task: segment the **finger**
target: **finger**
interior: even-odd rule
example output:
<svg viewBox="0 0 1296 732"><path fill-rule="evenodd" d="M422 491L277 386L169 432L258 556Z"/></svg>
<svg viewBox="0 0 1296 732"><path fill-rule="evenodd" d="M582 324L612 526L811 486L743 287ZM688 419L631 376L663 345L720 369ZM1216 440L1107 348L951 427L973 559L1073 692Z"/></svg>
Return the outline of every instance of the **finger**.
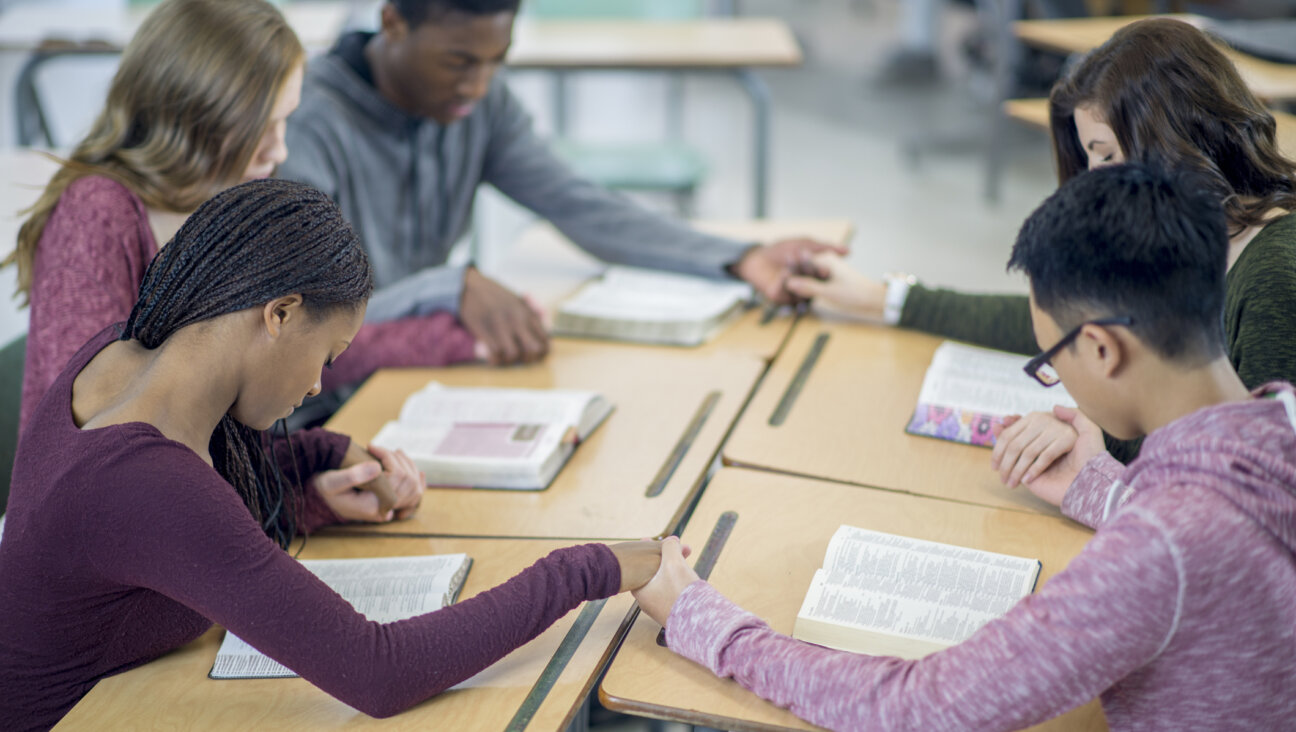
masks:
<svg viewBox="0 0 1296 732"><path fill-rule="evenodd" d="M785 283L786 289L794 295L807 299L811 299L820 295L826 289L822 280L811 277L801 276L794 276L787 279Z"/></svg>
<svg viewBox="0 0 1296 732"><path fill-rule="evenodd" d="M1006 417L1003 425L996 434L996 441L992 449L991 462L992 469L1000 471L1003 461L1009 450L1014 448L1014 443L1028 426L1028 422L1016 419L1009 423Z"/></svg>
<svg viewBox="0 0 1296 732"><path fill-rule="evenodd" d="M385 516L398 502L398 496L390 480L384 476L357 487L364 491L372 494L378 499L378 513Z"/></svg>
<svg viewBox="0 0 1296 732"><path fill-rule="evenodd" d="M344 469L329 470L317 474L314 478L314 484L317 490L328 495L336 494L348 489L359 486L375 479L381 474L381 467L377 460L362 462Z"/></svg>
<svg viewBox="0 0 1296 732"><path fill-rule="evenodd" d="M691 546L681 543L681 553L683 558L687 558L691 556L693 552Z"/></svg>
<svg viewBox="0 0 1296 732"><path fill-rule="evenodd" d="M1073 423L1078 413L1078 409L1062 405L1055 405L1052 410L1054 415L1059 419L1068 423Z"/></svg>
<svg viewBox="0 0 1296 732"><path fill-rule="evenodd" d="M663 563L669 559L680 560L684 558L683 550L679 538L675 536L669 536L661 542L661 554Z"/></svg>
<svg viewBox="0 0 1296 732"><path fill-rule="evenodd" d="M1051 442L1046 434L1038 434L1027 446L1018 458L1009 475L1008 487L1015 487L1020 484L1023 477L1028 469L1047 448Z"/></svg>
<svg viewBox="0 0 1296 732"><path fill-rule="evenodd" d="M534 313L528 313L528 316L521 325L519 337L525 361L532 362L541 359L547 351L547 336L541 323Z"/></svg>
<svg viewBox="0 0 1296 732"><path fill-rule="evenodd" d="M516 336L507 323L503 322L497 322L492 330L491 351L494 357L493 364L498 365L505 365L515 363L520 355L516 341Z"/></svg>
<svg viewBox="0 0 1296 732"><path fill-rule="evenodd" d="M998 468L1001 481L1007 486L1012 469L1031 439L1030 435L1018 435L1002 441L1005 450L1001 455Z"/></svg>
<svg viewBox="0 0 1296 732"><path fill-rule="evenodd" d="M1055 462L1070 450L1065 443L1055 441L1047 447L1031 465L1023 476L1022 483L1028 485L1038 477L1052 467Z"/></svg>

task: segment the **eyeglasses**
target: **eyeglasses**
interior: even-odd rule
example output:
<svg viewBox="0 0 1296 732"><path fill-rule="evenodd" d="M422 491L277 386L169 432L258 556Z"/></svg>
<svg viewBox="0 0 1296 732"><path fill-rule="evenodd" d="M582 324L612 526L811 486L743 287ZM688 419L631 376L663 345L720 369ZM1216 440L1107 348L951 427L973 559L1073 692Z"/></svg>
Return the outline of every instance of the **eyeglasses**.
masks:
<svg viewBox="0 0 1296 732"><path fill-rule="evenodd" d="M1051 387L1057 385L1061 381L1050 362L1061 350L1077 338L1083 328L1087 325L1115 325L1129 327L1134 323L1133 318L1128 316L1102 318L1084 322L1077 326L1060 339L1057 343L1047 350L1030 359L1024 367L1024 372L1045 387Z"/></svg>

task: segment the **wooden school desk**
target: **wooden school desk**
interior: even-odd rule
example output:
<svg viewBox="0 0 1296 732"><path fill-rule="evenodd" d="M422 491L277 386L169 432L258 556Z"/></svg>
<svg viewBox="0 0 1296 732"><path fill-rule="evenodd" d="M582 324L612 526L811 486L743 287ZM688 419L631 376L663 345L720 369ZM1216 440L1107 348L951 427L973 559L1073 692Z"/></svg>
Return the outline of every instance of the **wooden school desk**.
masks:
<svg viewBox="0 0 1296 732"><path fill-rule="evenodd" d="M530 294L552 312L584 282L597 276L607 265L572 244L549 223L537 223L525 231L489 273L517 291ZM762 308L752 308L709 341L695 348L684 349L691 353L730 352L753 356L768 362L773 359L790 331L793 320L791 312L786 308L778 310L771 319ZM784 239L803 236L834 245L847 246L853 233L853 224L846 219L808 220L780 220L753 221L701 221L694 224L699 230L743 241L769 243ZM604 341L609 345L620 345L613 341Z"/></svg>
<svg viewBox="0 0 1296 732"><path fill-rule="evenodd" d="M1004 102L1003 111L1007 116L1031 126L1047 131L1049 127L1048 99L1014 99ZM1280 152L1289 157L1296 157L1296 115L1276 110L1269 110L1274 117L1276 125L1276 138Z"/></svg>
<svg viewBox="0 0 1296 732"><path fill-rule="evenodd" d="M552 20L524 18L518 20L507 62L511 68L561 70L584 69L619 70L676 70L729 72L735 75L752 101L754 113L753 172L753 215L759 219L767 214L768 166L771 108L768 88L752 70L760 67L799 67L803 59L798 42L784 21L774 18L713 18L679 21L607 20Z"/></svg>
<svg viewBox="0 0 1296 732"><path fill-rule="evenodd" d="M1206 20L1200 16L1186 14L1161 16L1127 16L1050 20L1020 21L1014 24L1014 32L1019 40L1026 45L1066 54L1087 52L1106 41L1118 29L1130 23L1151 17L1168 17L1182 20L1200 28ZM1234 63L1243 79L1257 96L1270 101L1284 101L1296 99L1296 65L1269 62L1227 47L1221 47L1222 52Z"/></svg>
<svg viewBox="0 0 1296 732"><path fill-rule="evenodd" d="M710 580L729 599L765 620L776 631L789 634L816 569L821 567L831 534L842 524L1041 560L1041 585L1066 566L1092 536L1091 531L1067 519L980 507L758 471L724 468L712 479L682 537L699 555L723 512L738 514L731 533L717 559ZM816 729L752 693L657 644L659 624L640 613L600 685L599 696L606 707L623 712L731 730ZM1038 727L1051 730L1092 730L1106 727L1097 701Z"/></svg>
<svg viewBox="0 0 1296 732"><path fill-rule="evenodd" d="M723 449L724 462L983 505L1057 515L1058 510L1022 488L1006 489L989 465L991 450L903 432L914 410L926 370L942 338L896 328L804 318L795 326L792 337L772 366ZM821 334L828 336L803 381L796 379ZM786 416L780 425L770 424L782 401Z"/></svg>
<svg viewBox="0 0 1296 732"><path fill-rule="evenodd" d="M652 347L613 347L593 341L555 340L544 362L502 369L482 365L433 369L381 370L368 380L325 426L367 443L386 421L396 418L406 397L433 379L454 386L591 389L600 392L615 404L616 409L575 453L548 489L541 491L480 490L457 488L429 488L417 516L410 520L377 526L359 526L341 530L432 535L639 539L672 530L701 485L722 441L765 365L754 357L720 353L698 355L679 349Z"/></svg>
<svg viewBox="0 0 1296 732"><path fill-rule="evenodd" d="M131 671L102 680L55 728L63 730L143 729L230 730L274 729L279 730L373 729L391 730L464 729L511 730L509 725L582 610L578 607L530 642L479 674L471 688L447 691L388 720L375 720L335 699L301 679L212 680L207 677L224 631L216 627L181 649ZM457 553L464 552L474 559L461 600L500 584L551 551L573 542L510 540L379 538L357 539L314 536L309 540L301 557L309 559ZM585 701L633 602L627 593L608 600L538 708L527 731L564 731Z"/></svg>

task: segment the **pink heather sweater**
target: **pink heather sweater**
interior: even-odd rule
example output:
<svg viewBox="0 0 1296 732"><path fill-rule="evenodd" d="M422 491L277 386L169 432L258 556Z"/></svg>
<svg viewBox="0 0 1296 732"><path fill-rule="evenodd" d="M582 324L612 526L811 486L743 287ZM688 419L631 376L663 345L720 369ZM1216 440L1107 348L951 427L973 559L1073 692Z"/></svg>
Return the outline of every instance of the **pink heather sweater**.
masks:
<svg viewBox="0 0 1296 732"><path fill-rule="evenodd" d="M1086 548L1045 586L961 644L916 661L838 652L779 635L701 581L690 585L677 600L666 623L670 648L814 723L834 729L937 730L1008 730L1036 724L1100 696L1112 730L1276 730L1296 727L1296 479L1296 402L1290 385L1274 383L1255 391L1260 398L1203 409L1150 434L1135 461L1114 480L1077 481L1064 498L1064 513L1098 530Z"/></svg>
<svg viewBox="0 0 1296 732"><path fill-rule="evenodd" d="M20 423L24 428L42 397L76 351L106 325L128 320L146 269L158 251L143 202L122 184L102 176L87 176L72 183L61 196L40 239L35 258ZM473 358L474 339L451 314L439 313L364 325L350 347L323 376L325 390L360 381L380 367L439 366Z"/></svg>

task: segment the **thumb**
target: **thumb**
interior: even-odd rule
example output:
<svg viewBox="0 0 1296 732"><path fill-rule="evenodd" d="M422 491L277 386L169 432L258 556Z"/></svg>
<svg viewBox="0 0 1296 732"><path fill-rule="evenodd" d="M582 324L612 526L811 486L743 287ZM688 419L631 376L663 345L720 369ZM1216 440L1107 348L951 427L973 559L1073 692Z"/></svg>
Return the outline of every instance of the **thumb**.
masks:
<svg viewBox="0 0 1296 732"><path fill-rule="evenodd" d="M1054 405L1053 410L1054 416L1063 421L1074 426L1074 423L1079 413L1078 409L1061 405Z"/></svg>
<svg viewBox="0 0 1296 732"><path fill-rule="evenodd" d="M680 540L677 536L670 536L663 540L661 544L661 554L663 563L669 560L674 561L682 561L684 557Z"/></svg>
<svg viewBox="0 0 1296 732"><path fill-rule="evenodd" d="M371 481L378 477L381 472L381 465L376 461L366 461L348 468L328 471L317 474L315 478L316 489L327 494L335 493L362 485Z"/></svg>
<svg viewBox="0 0 1296 732"><path fill-rule="evenodd" d="M823 281L811 277L799 276L788 277L785 283L786 290L799 297L810 299L818 296L824 290Z"/></svg>

